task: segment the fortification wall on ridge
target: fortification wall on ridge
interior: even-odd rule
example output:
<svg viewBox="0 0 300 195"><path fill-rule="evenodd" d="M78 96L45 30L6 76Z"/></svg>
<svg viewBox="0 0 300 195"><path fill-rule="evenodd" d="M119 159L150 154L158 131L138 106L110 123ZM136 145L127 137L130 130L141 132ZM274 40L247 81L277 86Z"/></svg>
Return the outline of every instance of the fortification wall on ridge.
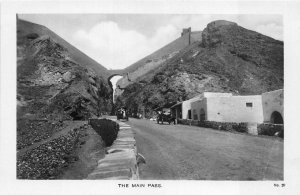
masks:
<svg viewBox="0 0 300 195"><path fill-rule="evenodd" d="M156 68L168 59L172 57L178 53L181 50L186 47L190 44L196 41L201 41L202 39L202 33L203 32L199 31L192 32L190 27L182 30L181 36L172 42L142 59L130 66L122 70L117 71L120 75L124 75L124 77L117 82L117 87L118 85L122 88L124 88L128 85L133 81L152 70ZM110 73L116 73L113 69Z"/></svg>

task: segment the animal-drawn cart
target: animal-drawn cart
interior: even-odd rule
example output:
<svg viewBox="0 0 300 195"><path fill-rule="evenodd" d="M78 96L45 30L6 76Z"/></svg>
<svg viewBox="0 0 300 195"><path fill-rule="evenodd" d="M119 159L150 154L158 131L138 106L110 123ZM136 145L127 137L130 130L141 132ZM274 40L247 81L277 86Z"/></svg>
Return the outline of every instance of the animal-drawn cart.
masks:
<svg viewBox="0 0 300 195"><path fill-rule="evenodd" d="M176 124L175 121L175 119L170 112L167 112L163 110L159 111L157 111L158 115L157 116L157 124L161 123L162 125L165 122L169 123L170 125L173 121L174 126Z"/></svg>

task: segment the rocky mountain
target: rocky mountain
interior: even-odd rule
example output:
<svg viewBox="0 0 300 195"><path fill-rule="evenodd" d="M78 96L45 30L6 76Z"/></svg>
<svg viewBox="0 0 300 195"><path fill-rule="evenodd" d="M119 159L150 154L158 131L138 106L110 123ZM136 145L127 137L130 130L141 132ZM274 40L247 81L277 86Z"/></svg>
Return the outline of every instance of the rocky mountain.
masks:
<svg viewBox="0 0 300 195"><path fill-rule="evenodd" d="M18 19L17 24L17 105L18 122L24 119L45 119L49 120L80 119L85 119L91 116L100 114L102 112L110 112L112 105L112 89L107 79L109 76L106 69L57 35L46 27Z"/></svg>
<svg viewBox="0 0 300 195"><path fill-rule="evenodd" d="M242 95L259 94L264 92L283 88L284 77L283 76L283 42L253 31L244 28L235 23L227 21L215 21L208 24L202 32L201 38L189 44L155 68L142 75L124 89L123 94L117 97L117 105L124 105L132 109L133 112L137 112L144 108L148 114L152 109L185 100L191 98L204 91L219 92L229 92Z"/></svg>

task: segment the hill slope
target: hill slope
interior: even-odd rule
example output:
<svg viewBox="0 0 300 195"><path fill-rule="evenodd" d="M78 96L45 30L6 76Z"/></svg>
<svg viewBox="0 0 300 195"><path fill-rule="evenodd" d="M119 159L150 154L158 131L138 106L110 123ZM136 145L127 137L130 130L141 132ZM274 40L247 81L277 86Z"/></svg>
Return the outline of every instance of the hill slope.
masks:
<svg viewBox="0 0 300 195"><path fill-rule="evenodd" d="M123 78L121 79L116 84L122 88L123 88L133 82L138 78L144 75L150 71L155 69L158 67L167 60L174 56L175 55L182 49L189 45L189 42L193 43L194 42L198 40L201 35L201 31L197 31L199 32L192 32L190 36L190 41L189 38L189 34L184 34L180 37L165 46L149 55L140 60L128 67L123 70L123 72L128 74ZM115 93L122 94L120 93L122 92L118 91Z"/></svg>
<svg viewBox="0 0 300 195"><path fill-rule="evenodd" d="M45 27L18 19L17 26L17 78L18 120L30 118L35 119L45 118L53 120L64 119L85 119L93 115L97 115L101 112L110 112L112 101L112 90L110 85L107 80L108 75L106 69L81 52L54 33Z"/></svg>
<svg viewBox="0 0 300 195"><path fill-rule="evenodd" d="M158 106L162 106L191 98L200 93L205 91L226 92L230 92L243 95L250 94L260 94L264 92L283 88L283 42L271 38L256 32L248 30L234 23L225 21L217 21L209 23L202 33L202 42L195 42L183 49L178 53L164 62L157 68L140 77L133 83L127 86L122 95L117 98L118 105L125 105L137 111L144 107L150 112L154 108Z"/></svg>
<svg viewBox="0 0 300 195"><path fill-rule="evenodd" d="M47 28L43 26L19 19L17 22L17 26L18 30L17 37L18 45L20 45L24 44L24 37L27 35L33 35L35 34L39 36L47 35L48 36L54 41L62 46L68 50L68 53L70 57L82 66L93 69L98 75L103 77L106 78L108 77L107 69L79 50L72 45Z"/></svg>

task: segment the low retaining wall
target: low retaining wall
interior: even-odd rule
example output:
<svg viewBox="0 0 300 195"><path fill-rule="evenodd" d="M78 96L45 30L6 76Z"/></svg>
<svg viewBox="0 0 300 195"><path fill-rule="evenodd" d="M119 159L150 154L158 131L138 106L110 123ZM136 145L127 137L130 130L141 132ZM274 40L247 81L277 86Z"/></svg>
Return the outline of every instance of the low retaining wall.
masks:
<svg viewBox="0 0 300 195"><path fill-rule="evenodd" d="M247 132L247 123L229 123L210 121L199 121L195 120L179 119L178 122L180 124L197 126L202 127L215 129L228 131L232 131L232 130L240 132Z"/></svg>
<svg viewBox="0 0 300 195"><path fill-rule="evenodd" d="M190 125L202 127L215 129L227 131L233 131L252 134L255 135L267 135L271 136L278 135L278 136L283 138L283 133L284 125L270 124L262 123L264 124L248 123L242 123L224 122L206 121L202 121L183 119L178 119L178 123L181 124L186 125Z"/></svg>
<svg viewBox="0 0 300 195"><path fill-rule="evenodd" d="M99 124L101 124L107 127L105 123L113 123L116 125L107 125L113 127L118 127L118 132L116 138L113 142L111 146L107 148L105 157L98 161L98 166L88 175L87 179L119 180L121 179L128 180L132 180L139 179L138 163L137 156L138 156L134 134L130 126L122 122L114 120L102 119L94 119L89 121L91 123L98 124L97 128L101 128ZM101 129L99 134L106 135ZM105 129L109 132L112 130ZM111 131L115 133L115 130Z"/></svg>
<svg viewBox="0 0 300 195"><path fill-rule="evenodd" d="M114 141L117 137L119 129L119 124L113 121L106 119L89 119L89 123L92 127L101 137L107 146L111 146Z"/></svg>

